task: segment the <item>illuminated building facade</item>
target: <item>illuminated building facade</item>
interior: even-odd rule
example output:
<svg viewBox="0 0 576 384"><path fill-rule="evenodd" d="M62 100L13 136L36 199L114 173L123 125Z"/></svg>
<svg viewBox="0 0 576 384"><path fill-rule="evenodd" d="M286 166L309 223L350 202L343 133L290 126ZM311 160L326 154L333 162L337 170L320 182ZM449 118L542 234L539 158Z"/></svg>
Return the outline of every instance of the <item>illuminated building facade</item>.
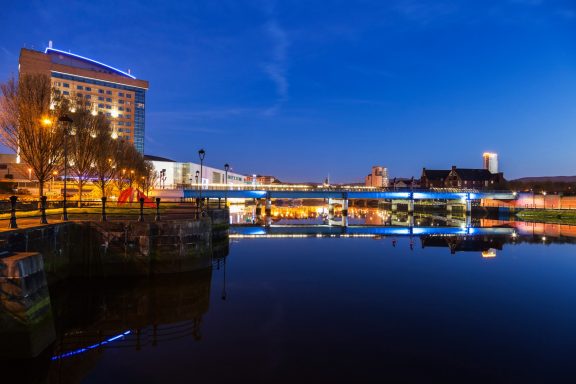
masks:
<svg viewBox="0 0 576 384"><path fill-rule="evenodd" d="M19 68L19 73L41 73L49 75L52 80L52 86L63 95L75 100L81 100L94 114L99 113L104 114L110 122L112 137L131 142L140 153L144 153L145 111L145 95L148 88L148 81L137 79L132 75L102 63L74 54L52 48L51 42L44 52L23 48L20 53Z"/></svg>
<svg viewBox="0 0 576 384"><path fill-rule="evenodd" d="M365 181L365 186L376 187L388 187L389 185L388 173L387 168L380 166L373 166L370 174L366 176Z"/></svg>
<svg viewBox="0 0 576 384"><path fill-rule="evenodd" d="M495 153L484 152L483 157L483 168L487 170L491 173L493 174L497 174L498 172L498 155Z"/></svg>

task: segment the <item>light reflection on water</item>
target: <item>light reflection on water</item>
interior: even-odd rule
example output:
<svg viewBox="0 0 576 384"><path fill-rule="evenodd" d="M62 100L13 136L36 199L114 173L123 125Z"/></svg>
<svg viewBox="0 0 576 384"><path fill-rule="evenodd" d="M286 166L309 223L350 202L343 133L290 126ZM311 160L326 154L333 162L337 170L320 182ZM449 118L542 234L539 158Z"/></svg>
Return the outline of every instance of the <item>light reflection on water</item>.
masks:
<svg viewBox="0 0 576 384"><path fill-rule="evenodd" d="M116 382L315 382L393 382L526 383L530 382L571 383L576 375L576 332L572 331L576 318L576 234L573 227L480 219L473 220L474 226L513 228L507 235L451 235L444 233L425 236L387 235L348 236L344 233L322 235L298 233L298 226L292 234L265 234L261 236L231 236L229 256L214 260L212 267L192 274L143 281L75 282L51 291L59 339L45 360L90 346L124 333L112 342L56 361L38 363L50 383L71 382L100 383L113 377ZM387 225L390 214L367 209L349 212L356 224ZM276 224L322 224L322 217L313 217L307 208L279 220ZM422 226L451 229L437 217L420 217Z"/></svg>

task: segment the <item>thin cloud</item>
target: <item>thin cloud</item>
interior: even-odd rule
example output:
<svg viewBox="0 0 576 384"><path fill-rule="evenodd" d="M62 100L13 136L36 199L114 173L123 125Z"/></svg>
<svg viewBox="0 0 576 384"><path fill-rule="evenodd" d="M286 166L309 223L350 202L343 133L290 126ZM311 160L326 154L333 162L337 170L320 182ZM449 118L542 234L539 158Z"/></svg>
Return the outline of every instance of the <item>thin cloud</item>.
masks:
<svg viewBox="0 0 576 384"><path fill-rule="evenodd" d="M271 17L265 25L265 30L266 34L272 43L272 56L270 61L264 65L264 71L276 87L277 99L274 105L267 110L265 114L270 115L275 114L280 107L288 98L288 92L289 84L286 73L287 59L287 51L289 44L289 40L285 31L279 24L275 17Z"/></svg>

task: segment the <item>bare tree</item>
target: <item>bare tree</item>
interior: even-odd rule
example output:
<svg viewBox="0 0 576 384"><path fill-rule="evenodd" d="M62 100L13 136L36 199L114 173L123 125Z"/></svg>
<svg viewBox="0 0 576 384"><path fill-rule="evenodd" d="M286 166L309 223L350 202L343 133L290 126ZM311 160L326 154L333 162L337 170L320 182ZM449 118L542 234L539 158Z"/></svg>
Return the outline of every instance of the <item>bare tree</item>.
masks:
<svg viewBox="0 0 576 384"><path fill-rule="evenodd" d="M39 194L43 195L45 182L49 180L53 173L61 164L63 132L58 123L58 118L67 107L66 101L52 90L50 77L42 74L21 74L18 83L13 78L0 86L0 139L2 143L19 154L22 160L28 164L39 181Z"/></svg>
<svg viewBox="0 0 576 384"><path fill-rule="evenodd" d="M99 149L95 142L97 135L102 132L106 132L109 128L107 121L94 114L87 108L82 100L78 100L76 104L76 111L72 117L73 121L71 135L68 139L68 156L72 174L78 187L79 193L79 199L78 206L81 206L84 186L94 174L94 169L96 165L96 159L100 156Z"/></svg>
<svg viewBox="0 0 576 384"><path fill-rule="evenodd" d="M148 161L143 161L142 169L140 171L140 180L139 184L143 192L148 196L150 189L155 185L158 180L159 176L158 172L156 171L152 162Z"/></svg>
<svg viewBox="0 0 576 384"><path fill-rule="evenodd" d="M109 123L103 115L100 114L96 116L96 122L94 126L95 130L95 137L93 138L94 148L97 154L94 161L94 166L93 168L94 174L97 179L97 185L101 192L101 197L106 197L110 185L116 172L117 166L117 161L116 159L118 142L111 137Z"/></svg>
<svg viewBox="0 0 576 384"><path fill-rule="evenodd" d="M118 166L116 174L116 186L121 191L127 187L132 188L134 182L137 182L139 176L141 176L141 172L144 162L143 157L132 144L121 141L119 144L119 148L117 156Z"/></svg>

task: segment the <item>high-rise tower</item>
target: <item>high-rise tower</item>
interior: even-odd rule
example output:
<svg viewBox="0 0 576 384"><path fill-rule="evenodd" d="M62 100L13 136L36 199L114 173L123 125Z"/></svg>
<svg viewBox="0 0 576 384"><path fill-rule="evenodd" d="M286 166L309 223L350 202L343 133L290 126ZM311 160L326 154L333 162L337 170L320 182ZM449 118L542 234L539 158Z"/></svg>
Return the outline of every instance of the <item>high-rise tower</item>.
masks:
<svg viewBox="0 0 576 384"><path fill-rule="evenodd" d="M495 153L485 152L483 155L483 168L487 170L491 173L493 174L497 174L498 172L498 155Z"/></svg>
<svg viewBox="0 0 576 384"><path fill-rule="evenodd" d="M49 75L52 80L52 86L65 96L76 99L82 98L87 108L96 113L102 113L109 119L112 137L131 142L140 153L144 154L145 108L145 94L148 88L148 81L138 79L130 74L94 60L74 54L52 48L51 41L49 47L43 52L23 48L20 53L19 68L20 73L43 73Z"/></svg>

